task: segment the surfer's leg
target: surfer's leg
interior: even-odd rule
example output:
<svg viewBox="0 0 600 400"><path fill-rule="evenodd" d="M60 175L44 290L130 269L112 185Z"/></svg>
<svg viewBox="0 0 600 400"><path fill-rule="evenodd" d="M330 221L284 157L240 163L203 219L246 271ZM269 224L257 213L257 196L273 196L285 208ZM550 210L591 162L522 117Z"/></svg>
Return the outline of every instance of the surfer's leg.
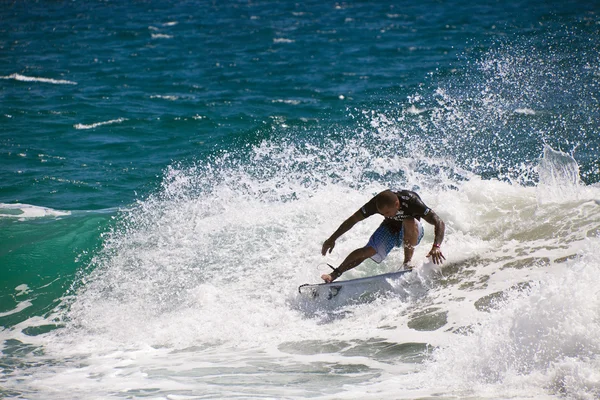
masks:
<svg viewBox="0 0 600 400"><path fill-rule="evenodd" d="M353 268L357 266L361 263L368 258L373 256L376 254L376 250L372 247L366 246L366 247L355 250L349 254L346 258L332 273L328 274L324 274L320 277L327 283L334 281L344 272Z"/></svg>
<svg viewBox="0 0 600 400"><path fill-rule="evenodd" d="M353 268L357 266L367 259L375 255L376 251L373 247L368 246L361 248L357 249L350 253L337 269L341 272L344 272Z"/></svg>
<svg viewBox="0 0 600 400"><path fill-rule="evenodd" d="M408 264L412 259L414 252L415 247L417 246L421 239L423 235L423 230L422 226L419 221L413 218L408 218L403 221L403 227L402 232L403 236L404 260L404 264Z"/></svg>

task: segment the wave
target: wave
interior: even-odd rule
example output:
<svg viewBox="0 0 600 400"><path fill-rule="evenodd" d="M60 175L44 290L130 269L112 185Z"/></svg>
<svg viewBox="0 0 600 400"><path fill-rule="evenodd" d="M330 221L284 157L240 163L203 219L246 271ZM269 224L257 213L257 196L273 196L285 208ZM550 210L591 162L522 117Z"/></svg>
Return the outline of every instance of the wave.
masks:
<svg viewBox="0 0 600 400"><path fill-rule="evenodd" d="M54 84L58 84L77 85L77 82L66 80L60 80L48 78L26 76L15 73L7 76L1 76L0 79L11 79L19 81L28 82L37 82Z"/></svg>
<svg viewBox="0 0 600 400"><path fill-rule="evenodd" d="M535 111L529 108L518 108L513 111L517 114L526 115L530 115L532 116L537 114Z"/></svg>
<svg viewBox="0 0 600 400"><path fill-rule="evenodd" d="M121 123L128 120L125 118L119 118L117 119L107 121L99 122L91 124L76 124L75 123L74 128L79 130L92 129L96 128L100 126L114 124Z"/></svg>
<svg viewBox="0 0 600 400"><path fill-rule="evenodd" d="M155 98L169 100L171 101L175 101L179 99L179 96L169 95L151 95L150 98L153 99L157 99Z"/></svg>
<svg viewBox="0 0 600 400"><path fill-rule="evenodd" d="M125 214L122 227L113 232L106 248L96 260L97 266L72 310L74 319L85 318L91 330L106 329L126 340L135 336L138 326L130 319L131 331L127 332L122 323L108 323L115 318L132 318L131 309L135 309L141 324L155 317L157 323L181 307L201 307L196 315L212 320L210 326L226 327L212 319L214 310L222 308L200 294L210 287L234 291L240 295L225 302L238 309L257 306L248 296L260 289L264 295L280 299L277 288L266 289L272 284L273 275L288 289L319 277L312 266L322 262L318 249L319 244L347 214L359 207L373 194L386 188L386 183L369 181L370 175L363 169L358 177L353 168L321 153L323 149L297 143L277 146L270 142L254 147L251 163L238 163L225 154L209 164L183 168L172 167L165 174L161 191ZM468 261L502 275L503 270L534 269L541 265L561 264L578 253L580 244L597 231L600 210L595 201L599 194L596 188L582 187L577 196L555 198L551 203L537 186L526 187L497 180L484 180L474 175L457 177L438 168L436 159L429 159L413 175L401 180L410 188L418 187L422 197L448 224L446 244L448 263L459 266ZM361 246L379 221L366 221L345 237L331 262L336 264L347 250ZM359 154L360 144L348 150L356 162L381 176L396 175L397 169L404 170L412 160L366 165L369 153ZM257 334L248 323L248 336L218 331L217 337L205 332L188 340L252 341ZM370 264L349 273L349 277L383 272L401 262L397 253L380 266ZM540 170L562 169L566 160L556 159L549 148L547 158L540 161ZM107 308L103 294L107 289L120 304ZM424 265L427 243L414 256ZM430 185L429 168L438 170L436 182ZM184 340L178 333L161 331L177 342ZM431 242L434 233L426 226L425 243ZM544 185L555 188L566 183L553 181ZM333 168L339 176L331 176L326 167ZM478 299L490 293L482 288ZM564 248L556 248L555 241L560 240ZM170 339L144 337L159 342ZM110 326L119 327L121 333L111 330ZM245 205L241 210L237 205L241 200ZM523 279L516 275L508 281ZM467 275L459 281L467 284Z"/></svg>
<svg viewBox="0 0 600 400"><path fill-rule="evenodd" d="M302 103L302 101L301 100L287 99L274 99L276 100L271 100L272 103L280 103L292 105L298 105Z"/></svg>
<svg viewBox="0 0 600 400"><path fill-rule="evenodd" d="M567 342L576 337L574 330L566 336L549 328L560 301L540 301L558 292L557 282L571 275L563 300L580 290L583 297L592 295L589 282L576 282L577 271L597 268L590 256L600 234L600 188L584 185L574 177L579 168L574 157L548 147L525 170L535 172L534 184L519 184L507 179L482 177L457 165L450 159L427 155L412 146L410 156L399 153L404 132L384 115L366 113L376 133L359 130L340 139L300 137L290 132L290 139L265 140L248 148L246 155L223 152L189 166L173 165L166 170L159 190L120 215L116 227L106 234L104 243L56 316L66 327L52 332L44 350L68 359L97 347L98 354L109 354L117 349L164 349L181 354L191 348L202 348L207 356L240 363L239 350L270 349L289 364L306 367L307 357L318 353L337 365L349 364L356 348L375 348L383 343L400 348L418 346L420 359L430 360L410 370L408 377L389 378L398 366L399 352L380 362L367 349L357 353L370 364L364 371L382 376L365 387L389 392L397 384L410 393L440 389L455 393L469 385L498 395L519 393L520 387L498 359L485 361L488 354L511 350L516 370L529 388L539 383L536 373L545 376L542 385L552 386L558 373L574 381L595 367L583 351L572 351ZM343 220L376 193L390 186L414 189L445 220L447 229L443 249L448 262L442 268L431 265L425 256L433 240L433 229L427 224L422 244L415 250L416 273L400 284L396 293L329 309L302 309L295 290L302 283L318 282L323 262L338 264L350 250L363 246L380 221L372 217L341 237L333 254L324 259L320 254L320 244ZM533 357L515 340L528 340L527 331L510 329L527 323L544 328L549 339L565 342L546 358L553 367L532 363L528 369L517 369ZM390 271L402 264L402 251L395 251L380 265L369 261L346 274L349 279ZM578 317L579 301L559 315L574 317L588 345L598 346L595 326ZM432 374L450 368L458 348L468 375L447 380L431 380ZM151 366L168 362L168 357L154 351ZM569 356L580 369L563 369ZM495 330L498 325L487 320L502 321L500 333ZM476 380L490 371L494 378ZM499 337L497 342L484 343L489 337ZM550 291L536 289L554 284ZM573 386L569 392L586 391ZM135 368L147 368L143 360ZM357 384L352 391L364 390Z"/></svg>
<svg viewBox="0 0 600 400"><path fill-rule="evenodd" d="M155 34L154 33L150 36L154 39L169 39L173 38L173 35L163 34L159 34L161 33Z"/></svg>
<svg viewBox="0 0 600 400"><path fill-rule="evenodd" d="M15 218L22 219L50 217L59 217L71 215L71 211L65 211L55 210L51 208L37 206L26 204L18 204L20 203L10 204L0 203L0 218Z"/></svg>
<svg viewBox="0 0 600 400"><path fill-rule="evenodd" d="M447 234L443 247L448 262L442 269L427 263L425 255L434 237L429 225L422 245L415 250L418 270L397 289L402 295L393 294L332 309L298 310L295 291L298 285L319 280L320 244L343 219L386 185L330 156L341 151L340 160L352 153L357 163L384 177L410 165L411 160L364 164L372 155L361 152L363 142L348 142L344 150L297 141L284 143L265 142L253 147L244 163L227 154L187 167L174 165L165 172L160 191L121 213L113 230L107 232L102 249L80 273L81 281L67 292L62 305L46 318L32 318L2 335L43 344L45 355L59 359L84 359L98 368L111 369L117 359L111 353L134 358L138 351L146 354L127 365L127 371L164 367L164 377L171 383L173 360L190 363L199 354L223 365L256 362L255 348L265 349L270 360L284 359L287 368L316 368L323 359L339 368L356 368L356 361L371 380L350 382L351 393L389 393L399 386L413 397L422 392L491 393L495 397L515 397L525 389L530 393L564 392L576 395L594 393L593 379L588 377L598 363L586 355L600 346L593 321L599 319L593 276L597 276L597 257L593 256L600 230L599 188L581 186L577 195L544 203L537 186L523 186L475 175L437 174L436 185L429 184L431 168L439 168L436 158L422 158L416 173L401 180L404 185L418 186L423 199L447 222ZM339 239L335 252L325 261L338 263L348 251L362 245L379 222L372 217ZM369 262L347 273L349 279L388 271L403 263L398 250L379 266ZM74 368L71 373L102 393L108 386L131 385L130 374L116 374L100 382L87 380L88 368ZM535 165L547 171L574 168L572 159L549 148ZM30 386L39 375L72 367L58 364L16 374ZM543 183L548 187L573 186L569 173ZM21 334L51 323L65 326L34 337ZM197 366L196 375L209 374L216 362ZM411 367L401 361L408 356L427 361ZM135 383L139 387L155 383L150 376ZM399 367L410 374L394 374ZM532 343L540 331L543 339ZM496 355L508 354L508 362Z"/></svg>

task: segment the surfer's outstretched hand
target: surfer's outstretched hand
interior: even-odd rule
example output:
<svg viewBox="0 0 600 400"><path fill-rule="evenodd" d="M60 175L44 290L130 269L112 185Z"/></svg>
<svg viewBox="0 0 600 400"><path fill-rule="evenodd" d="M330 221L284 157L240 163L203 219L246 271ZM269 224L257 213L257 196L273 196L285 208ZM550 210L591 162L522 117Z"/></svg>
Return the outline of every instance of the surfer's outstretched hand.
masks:
<svg viewBox="0 0 600 400"><path fill-rule="evenodd" d="M444 255L442 253L439 247L436 246L435 245L427 255L427 257L431 257L432 260L434 264L438 265L442 264L445 259Z"/></svg>
<svg viewBox="0 0 600 400"><path fill-rule="evenodd" d="M328 239L323 243L322 250L322 255L326 255L326 254L328 250L330 254L335 246L335 240Z"/></svg>
<svg viewBox="0 0 600 400"><path fill-rule="evenodd" d="M330 283L334 280L331 276L330 274L324 274L320 277L326 282L324 283Z"/></svg>

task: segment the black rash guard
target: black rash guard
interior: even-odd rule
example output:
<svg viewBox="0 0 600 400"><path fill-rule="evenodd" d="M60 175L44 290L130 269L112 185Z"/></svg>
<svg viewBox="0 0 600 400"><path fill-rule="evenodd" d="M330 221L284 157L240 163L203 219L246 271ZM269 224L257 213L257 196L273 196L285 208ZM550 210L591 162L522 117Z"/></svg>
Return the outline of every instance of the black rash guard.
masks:
<svg viewBox="0 0 600 400"><path fill-rule="evenodd" d="M425 205L417 193L406 190L395 192L400 202L400 206L399 210L395 216L390 218L386 217L382 223L397 231L401 230L403 221L410 217L420 220L420 217L425 216L431 211L430 208ZM376 198L374 197L359 210L365 218L369 217L375 214L379 214L376 204Z"/></svg>

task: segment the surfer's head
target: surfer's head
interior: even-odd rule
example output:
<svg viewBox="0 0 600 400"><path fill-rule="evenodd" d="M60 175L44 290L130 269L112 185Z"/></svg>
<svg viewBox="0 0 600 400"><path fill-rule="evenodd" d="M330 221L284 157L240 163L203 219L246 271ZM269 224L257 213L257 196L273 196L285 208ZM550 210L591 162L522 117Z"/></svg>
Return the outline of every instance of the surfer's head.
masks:
<svg viewBox="0 0 600 400"><path fill-rule="evenodd" d="M399 209L400 203L397 195L393 191L387 190L380 193L376 196L376 205L378 212L387 217L394 217Z"/></svg>

